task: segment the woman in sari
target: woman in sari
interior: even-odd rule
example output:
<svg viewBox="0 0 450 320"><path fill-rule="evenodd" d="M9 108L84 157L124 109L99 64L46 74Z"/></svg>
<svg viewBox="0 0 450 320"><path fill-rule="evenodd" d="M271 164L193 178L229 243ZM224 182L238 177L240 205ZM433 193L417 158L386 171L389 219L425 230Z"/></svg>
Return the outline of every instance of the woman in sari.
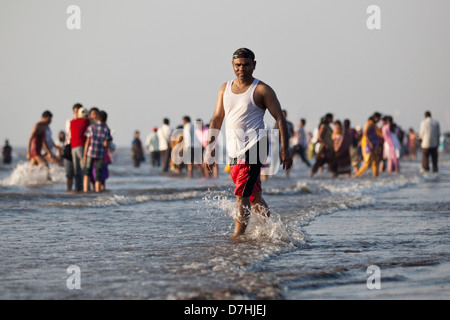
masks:
<svg viewBox="0 0 450 320"><path fill-rule="evenodd" d="M389 173L396 172L400 172L399 161L401 150L401 146L400 142L398 138L398 127L393 123L393 119L391 116L387 116L383 119L385 119L385 123L381 129L384 141L383 148L384 146L384 150L383 154L387 161L387 168Z"/></svg>
<svg viewBox="0 0 450 320"><path fill-rule="evenodd" d="M370 117L364 128L363 133L362 142L361 146L364 163L360 169L354 174L355 178L360 177L370 166L372 169L372 176L377 177L379 173L379 163L381 158L382 150L383 139L381 130L378 128L377 124L380 120L381 114L376 112L373 116Z"/></svg>
<svg viewBox="0 0 450 320"><path fill-rule="evenodd" d="M315 163L309 176L311 178L323 165L328 164L329 168L332 173L334 178L337 177L337 167L334 149L334 145L332 137L333 130L331 129L330 125L333 121L333 116L331 113L327 113L323 119L323 120L319 126L318 138L317 140L320 144L320 149L317 154Z"/></svg>
<svg viewBox="0 0 450 320"><path fill-rule="evenodd" d="M337 165L337 174L347 174L348 177L350 177L351 171L351 167L350 148L352 141L352 136L349 131L342 127L342 123L338 120L334 124L334 129L332 137L334 144L334 148Z"/></svg>

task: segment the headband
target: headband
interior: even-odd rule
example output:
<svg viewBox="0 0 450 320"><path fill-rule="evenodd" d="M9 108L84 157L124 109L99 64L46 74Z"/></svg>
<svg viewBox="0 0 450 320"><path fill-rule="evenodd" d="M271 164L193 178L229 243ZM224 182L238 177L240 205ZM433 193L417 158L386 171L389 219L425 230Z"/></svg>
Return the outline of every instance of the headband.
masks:
<svg viewBox="0 0 450 320"><path fill-rule="evenodd" d="M249 49L245 48L240 48L235 51L233 55L233 60L240 58L247 58L252 60L253 61L255 60L255 56L253 52Z"/></svg>

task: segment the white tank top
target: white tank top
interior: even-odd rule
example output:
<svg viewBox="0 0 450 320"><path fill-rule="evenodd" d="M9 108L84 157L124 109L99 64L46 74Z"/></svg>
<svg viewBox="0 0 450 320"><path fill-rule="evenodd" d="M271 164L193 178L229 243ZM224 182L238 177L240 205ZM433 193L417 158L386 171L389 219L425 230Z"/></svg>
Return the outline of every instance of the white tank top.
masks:
<svg viewBox="0 0 450 320"><path fill-rule="evenodd" d="M262 138L268 134L265 129L264 120L265 110L257 106L254 101L254 92L260 80L255 79L247 91L241 94L236 94L232 92L232 87L233 81L228 81L223 99L225 115L226 138L227 152L228 156L232 158L236 158L241 156Z"/></svg>

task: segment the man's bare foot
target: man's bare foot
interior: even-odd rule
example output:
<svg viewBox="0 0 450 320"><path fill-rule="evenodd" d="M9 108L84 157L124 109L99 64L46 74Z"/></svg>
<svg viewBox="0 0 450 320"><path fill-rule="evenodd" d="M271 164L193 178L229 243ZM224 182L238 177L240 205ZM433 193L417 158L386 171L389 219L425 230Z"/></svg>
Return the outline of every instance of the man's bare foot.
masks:
<svg viewBox="0 0 450 320"><path fill-rule="evenodd" d="M229 239L229 240L236 241L242 239L243 235L243 233L234 233Z"/></svg>

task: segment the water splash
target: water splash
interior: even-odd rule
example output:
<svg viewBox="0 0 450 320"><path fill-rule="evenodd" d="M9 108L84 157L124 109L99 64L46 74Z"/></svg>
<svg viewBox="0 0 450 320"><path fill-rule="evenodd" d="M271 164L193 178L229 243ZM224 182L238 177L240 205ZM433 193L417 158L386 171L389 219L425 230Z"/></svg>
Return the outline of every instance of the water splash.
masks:
<svg viewBox="0 0 450 320"><path fill-rule="evenodd" d="M255 240L294 245L295 246L306 243L306 237L301 228L287 229L280 214L270 208L265 208L260 206L256 211L252 209L245 233L242 240L254 241ZM239 218L239 211L234 197L227 190L208 190L207 194L203 199L203 205L211 220L210 224L216 232L221 231L224 236L233 231L234 221ZM228 229L223 227L228 225Z"/></svg>
<svg viewBox="0 0 450 320"><path fill-rule="evenodd" d="M44 166L31 166L29 162L19 162L9 177L0 181L0 185L4 186L29 185L46 185L50 184L61 183L65 181L65 177L64 168L60 167L50 164L48 168Z"/></svg>

